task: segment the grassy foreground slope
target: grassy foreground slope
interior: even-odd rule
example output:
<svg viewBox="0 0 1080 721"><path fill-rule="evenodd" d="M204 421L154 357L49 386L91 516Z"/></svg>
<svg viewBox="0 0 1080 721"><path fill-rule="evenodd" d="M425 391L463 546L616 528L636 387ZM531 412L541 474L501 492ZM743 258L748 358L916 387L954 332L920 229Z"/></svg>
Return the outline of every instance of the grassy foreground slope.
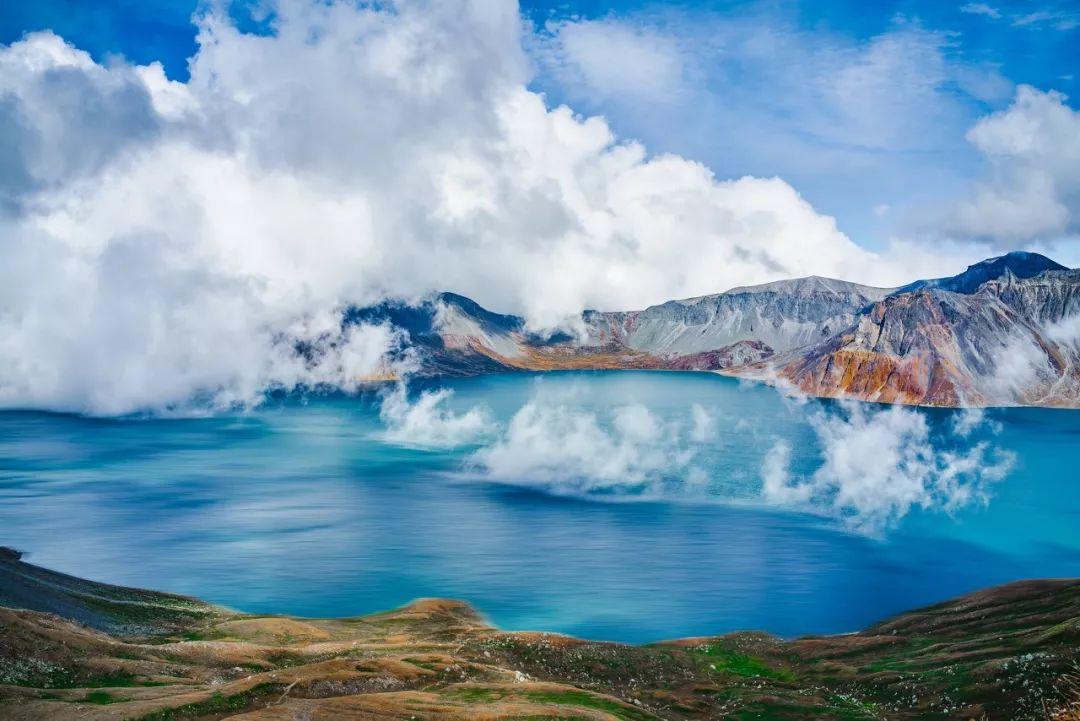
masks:
<svg viewBox="0 0 1080 721"><path fill-rule="evenodd" d="M466 604L429 598L393 611L355 618L323 619L248 615L178 596L85 581L27 564L15 553L0 548L0 719L235 719L244 721L550 719L645 721L659 719L1079 719L1080 708L1073 693L1080 653L1080 580L1026 581L990 589L890 619L856 634L783 640L762 633L743 633L638 646L584 641L554 634L502 632L488 625Z"/></svg>

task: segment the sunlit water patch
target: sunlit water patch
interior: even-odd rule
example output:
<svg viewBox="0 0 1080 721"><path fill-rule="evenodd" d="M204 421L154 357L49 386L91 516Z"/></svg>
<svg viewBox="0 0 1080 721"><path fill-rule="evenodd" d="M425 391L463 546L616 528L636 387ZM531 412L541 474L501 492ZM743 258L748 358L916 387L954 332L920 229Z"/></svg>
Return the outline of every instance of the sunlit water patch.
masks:
<svg viewBox="0 0 1080 721"><path fill-rule="evenodd" d="M252 612L346 615L382 609L421 596L450 596L470 600L499 625L632 641L756 628L787 634L849 631L894 612L1016 577L1080 575L1080 495L1075 470L1080 461L1080 413L1032 409L969 412L883 408L784 398L772 389L707 374L599 372L493 376L362 396L276 400L250 413L192 419L105 420L36 413L0 413L0 542L29 549L33 562L96 579L186 593Z"/></svg>

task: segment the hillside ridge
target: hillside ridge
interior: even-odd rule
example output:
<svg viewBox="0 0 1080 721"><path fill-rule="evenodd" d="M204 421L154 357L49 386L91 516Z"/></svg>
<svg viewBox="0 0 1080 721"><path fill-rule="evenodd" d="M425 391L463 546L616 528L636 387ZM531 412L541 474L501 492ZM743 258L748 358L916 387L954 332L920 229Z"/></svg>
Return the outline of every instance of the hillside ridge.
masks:
<svg viewBox="0 0 1080 721"><path fill-rule="evenodd" d="M398 609L359 617L313 619L284 615L250 615L183 597L86 581L35 566L9 553L0 553L0 718L12 721L122 720L269 721L352 719L359 721L430 721L575 719L593 721L748 719L866 721L887 719L979 719L1021 721L1069 721L1080 711L1080 699L1068 695L1080 654L1080 579L1022 581L981 591L893 617L857 633L786 640L756 631L683 639L642 646L588 641L550 633L499 631L463 601L423 598Z"/></svg>
<svg viewBox="0 0 1080 721"><path fill-rule="evenodd" d="M815 276L733 288L722 293L668 301L635 311L585 311L562 331L546 335L529 331L524 318L490 311L464 296L445 292L411 305L392 301L346 313L346 322L385 322L405 330L419 358L421 376L457 376L516 370L649 369L710 371L787 385L810 395L903 404L958 407L1018 405L1080 408L1080 273L1037 253L1015 252L978 262L955 276L917 281L899 288L880 288Z"/></svg>

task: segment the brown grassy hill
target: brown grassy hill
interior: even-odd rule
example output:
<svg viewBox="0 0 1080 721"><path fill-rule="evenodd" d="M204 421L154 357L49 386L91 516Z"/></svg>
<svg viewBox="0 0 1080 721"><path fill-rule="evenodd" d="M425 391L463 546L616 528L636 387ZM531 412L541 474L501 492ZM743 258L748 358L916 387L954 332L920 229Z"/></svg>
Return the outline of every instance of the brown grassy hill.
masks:
<svg viewBox="0 0 1080 721"><path fill-rule="evenodd" d="M355 618L317 619L242 614L181 597L99 584L48 571L0 553L0 604L22 608L0 608L0 719L123 719L361 720L556 719L646 721L650 719L1071 719L1068 694L1080 656L1080 580L1029 581L993 588L888 620L857 634L784 640L762 633L744 633L642 646L589 642L553 634L503 632L491 627L465 603L427 598L393 611Z"/></svg>

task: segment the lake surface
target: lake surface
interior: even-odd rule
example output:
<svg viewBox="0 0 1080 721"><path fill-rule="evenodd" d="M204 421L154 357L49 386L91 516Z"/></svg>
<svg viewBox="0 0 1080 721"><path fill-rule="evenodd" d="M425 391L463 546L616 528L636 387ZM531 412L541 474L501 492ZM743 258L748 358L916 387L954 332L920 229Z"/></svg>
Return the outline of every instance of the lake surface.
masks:
<svg viewBox="0 0 1080 721"><path fill-rule="evenodd" d="M469 600L501 628L544 630L633 642L755 628L786 635L851 631L898 611L1021 577L1080 576L1080 413L1037 409L994 410L982 415L791 400L769 388L704 373L584 372L544 375L501 375L447 382L402 394L275 398L254 411L197 418L99 419L31 412L0 412L0 543L26 549L33 563L97 580L189 594L249 612L341 617L381 610L425 595Z"/></svg>

